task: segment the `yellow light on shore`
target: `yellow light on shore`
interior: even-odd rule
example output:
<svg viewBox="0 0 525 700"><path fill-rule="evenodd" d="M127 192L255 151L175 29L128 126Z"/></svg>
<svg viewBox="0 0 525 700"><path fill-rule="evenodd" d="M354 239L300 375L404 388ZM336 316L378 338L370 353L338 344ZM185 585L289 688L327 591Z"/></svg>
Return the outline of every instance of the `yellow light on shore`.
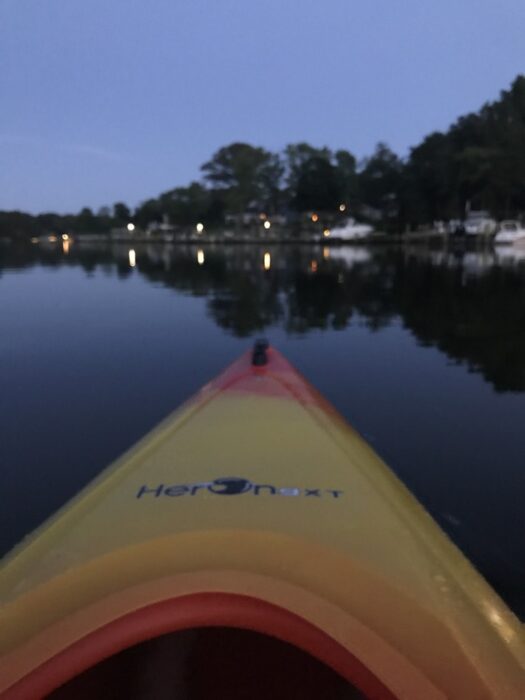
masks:
<svg viewBox="0 0 525 700"><path fill-rule="evenodd" d="M133 232L135 229L135 225L131 222L127 224L127 229L129 232Z"/></svg>
<svg viewBox="0 0 525 700"><path fill-rule="evenodd" d="M262 212L259 215L260 220L264 221L265 219L266 221L267 217L266 213Z"/></svg>
<svg viewBox="0 0 525 700"><path fill-rule="evenodd" d="M68 241L69 239L69 235L67 234L62 234L62 240L64 241Z"/></svg>
<svg viewBox="0 0 525 700"><path fill-rule="evenodd" d="M339 210L340 212L344 212L346 209L346 204L343 203L339 205Z"/></svg>
<svg viewBox="0 0 525 700"><path fill-rule="evenodd" d="M315 214L315 213L311 215L311 221L315 223L316 222L317 222L319 218L317 214Z"/></svg>
<svg viewBox="0 0 525 700"><path fill-rule="evenodd" d="M269 230L271 226L271 222L269 220L265 220L263 225L266 230Z"/></svg>
<svg viewBox="0 0 525 700"><path fill-rule="evenodd" d="M31 239L31 243L35 244L39 242L39 241L38 237L32 237Z"/></svg>
<svg viewBox="0 0 525 700"><path fill-rule="evenodd" d="M205 261L205 257L204 252L201 248L197 252L197 261L199 265L203 265Z"/></svg>
<svg viewBox="0 0 525 700"><path fill-rule="evenodd" d="M269 252L265 252L264 255L263 260L263 264L264 270L270 270L271 268L271 256Z"/></svg>
<svg viewBox="0 0 525 700"><path fill-rule="evenodd" d="M323 231L323 236L326 238L328 238L330 235L331 234L330 229L326 228Z"/></svg>
<svg viewBox="0 0 525 700"><path fill-rule="evenodd" d="M136 265L136 253L134 249L130 249L128 253L129 265L133 269Z"/></svg>
<svg viewBox="0 0 525 700"><path fill-rule="evenodd" d="M310 266L311 271L315 273L316 271L317 273L318 265L318 264L316 260L312 260Z"/></svg>
<svg viewBox="0 0 525 700"><path fill-rule="evenodd" d="M56 242L57 240L57 236L53 234L48 236L48 241L52 243Z"/></svg>
<svg viewBox="0 0 525 700"><path fill-rule="evenodd" d="M204 231L204 227L203 223L200 223L200 222L196 224L196 230L198 234L200 234Z"/></svg>
<svg viewBox="0 0 525 700"><path fill-rule="evenodd" d="M329 259L330 255L330 248L325 246L324 248L323 246L323 257L325 260Z"/></svg>

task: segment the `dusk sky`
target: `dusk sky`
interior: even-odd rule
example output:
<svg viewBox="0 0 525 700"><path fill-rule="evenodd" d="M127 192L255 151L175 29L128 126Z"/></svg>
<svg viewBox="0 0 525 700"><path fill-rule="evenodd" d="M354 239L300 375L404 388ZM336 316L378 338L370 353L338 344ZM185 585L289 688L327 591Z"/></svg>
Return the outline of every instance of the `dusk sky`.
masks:
<svg viewBox="0 0 525 700"><path fill-rule="evenodd" d="M359 159L371 153L381 139L403 156L429 132L446 129L460 114L479 109L484 102L495 99L525 67L525 1L519 0L301 0L0 0L0 210L76 212L84 205L97 209L121 200L132 206L147 198L200 177L199 168L219 147L238 140L278 151L290 142L307 141L314 145L350 149Z"/></svg>

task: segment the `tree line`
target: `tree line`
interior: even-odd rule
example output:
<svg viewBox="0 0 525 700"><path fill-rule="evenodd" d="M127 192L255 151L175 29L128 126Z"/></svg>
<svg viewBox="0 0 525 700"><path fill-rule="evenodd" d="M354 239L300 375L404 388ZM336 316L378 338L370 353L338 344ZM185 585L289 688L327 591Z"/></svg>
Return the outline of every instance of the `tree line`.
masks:
<svg viewBox="0 0 525 700"><path fill-rule="evenodd" d="M289 223L298 225L314 212L327 222L342 212L373 223L382 230L396 232L428 225L437 220L462 219L467 208L488 210L497 219L522 216L525 212L525 76L518 76L508 90L502 91L498 100L486 104L477 112L460 117L446 132L434 132L412 149L406 158L401 158L384 143L379 143L372 155L360 161L349 151L315 147L304 142L287 145L279 154L245 143L233 143L219 149L201 168L202 178L186 186L172 189L142 203L134 210L121 202L94 212L86 207L75 215L42 214L35 216L20 212L0 212L0 236L25 237L51 232L104 233L132 222L143 228L155 222L187 228L201 222L208 228L238 221L246 213L284 216Z"/></svg>

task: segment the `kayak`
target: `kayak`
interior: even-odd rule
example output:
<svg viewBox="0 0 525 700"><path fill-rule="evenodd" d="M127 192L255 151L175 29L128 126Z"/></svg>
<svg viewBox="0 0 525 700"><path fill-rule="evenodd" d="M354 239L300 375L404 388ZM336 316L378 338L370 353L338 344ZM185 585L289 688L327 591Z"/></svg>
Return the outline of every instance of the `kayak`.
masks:
<svg viewBox="0 0 525 700"><path fill-rule="evenodd" d="M233 656L217 634L238 631L243 641L236 651L250 645L250 634L292 649L330 670L356 694L323 694L316 697L354 697L420 700L493 698L515 700L525 695L525 640L520 622L371 448L277 351L261 341L137 444L6 558L1 571L0 698L16 699L66 696L82 697L79 682L134 649L166 638L187 640L201 629L212 635L198 665L204 681L213 675L215 652ZM170 651L166 663L172 676L182 667ZM244 664L236 662L231 687ZM141 666L140 653L134 653L132 667ZM191 697L181 691L168 697ZM162 697L151 686L150 697Z"/></svg>

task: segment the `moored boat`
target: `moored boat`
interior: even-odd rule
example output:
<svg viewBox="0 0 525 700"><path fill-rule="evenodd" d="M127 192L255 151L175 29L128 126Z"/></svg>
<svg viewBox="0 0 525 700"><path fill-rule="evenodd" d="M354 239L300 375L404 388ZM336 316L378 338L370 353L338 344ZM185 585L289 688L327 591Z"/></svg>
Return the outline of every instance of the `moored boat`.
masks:
<svg viewBox="0 0 525 700"><path fill-rule="evenodd" d="M464 223L464 231L467 236L491 236L497 231L497 222L492 218L490 216L488 212L482 210L476 211L470 211Z"/></svg>
<svg viewBox="0 0 525 700"><path fill-rule="evenodd" d="M508 220L502 222L494 239L494 244L512 245L525 243L525 229L519 221Z"/></svg>
<svg viewBox="0 0 525 700"><path fill-rule="evenodd" d="M330 230L330 237L332 240L351 241L358 241L368 239L373 233L373 227L367 224L356 222L354 219L350 218L344 223L335 227Z"/></svg>

